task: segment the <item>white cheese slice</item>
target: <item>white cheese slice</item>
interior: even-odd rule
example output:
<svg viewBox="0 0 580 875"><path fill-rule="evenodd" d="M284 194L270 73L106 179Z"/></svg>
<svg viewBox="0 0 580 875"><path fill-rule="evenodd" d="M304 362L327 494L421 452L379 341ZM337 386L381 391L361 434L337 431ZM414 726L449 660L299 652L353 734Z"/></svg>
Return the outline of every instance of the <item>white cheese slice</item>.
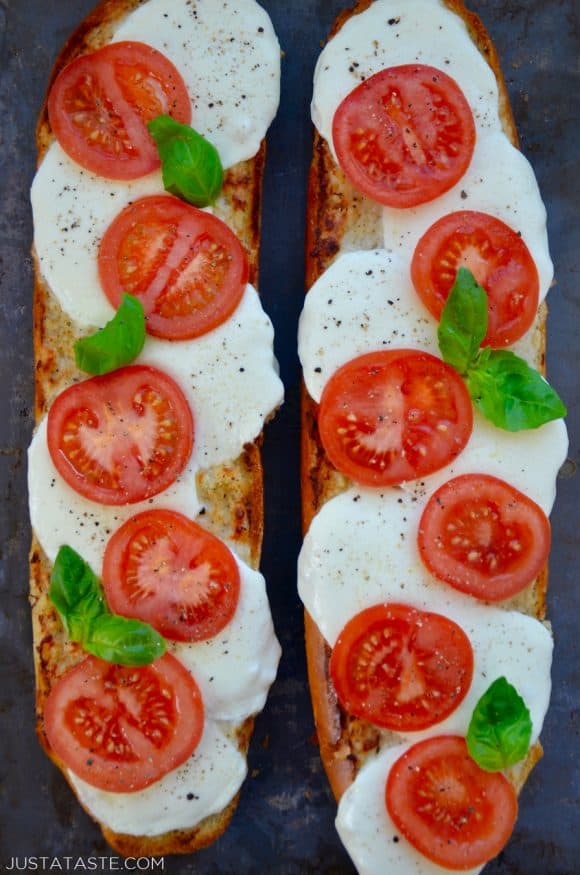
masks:
<svg viewBox="0 0 580 875"><path fill-rule="evenodd" d="M477 132L501 129L498 111L498 90L494 74L468 35L464 22L437 0L376 0L366 11L350 18L326 46L320 55L315 69L312 105L312 119L319 132L327 141L333 153L332 125L335 112L342 100L365 79L387 67L416 63L434 66L453 78L462 90L473 111Z"/></svg>
<svg viewBox="0 0 580 875"><path fill-rule="evenodd" d="M396 875L449 875L450 870L439 866L429 860L412 846L398 830L387 811L385 803L385 785L391 766L410 748L408 743L386 749L367 761L340 800L336 822L336 827L341 839L360 875L385 875L389 873ZM464 875L477 875L484 867L480 866L464 871Z"/></svg>
<svg viewBox="0 0 580 875"><path fill-rule="evenodd" d="M384 244L387 250L401 252L410 264L417 242L433 223L449 213L459 210L473 210L491 214L504 222L520 235L526 244L538 270L540 299L544 299L552 284L554 272L548 245L546 211L532 167L523 154L511 144L503 133L489 133L481 136L476 145L472 161L465 174L454 187L436 199L420 206L403 210L383 207L383 222Z"/></svg>
<svg viewBox="0 0 580 875"><path fill-rule="evenodd" d="M213 720L206 719L203 734L198 747L185 763L145 789L132 793L113 793L93 787L69 770L69 777L84 807L103 824L115 832L141 836L153 836L177 829L189 829L210 815L222 811L236 795L247 774L246 760Z"/></svg>
<svg viewBox="0 0 580 875"><path fill-rule="evenodd" d="M225 169L256 154L278 108L280 88L280 47L269 17L265 10L252 0L149 0L124 19L115 32L112 41L135 40L151 45L167 56L180 73L186 84L192 103L192 127L207 138L217 149Z"/></svg>
<svg viewBox="0 0 580 875"><path fill-rule="evenodd" d="M475 703L497 677L505 676L525 700L532 718L534 740L538 738L549 702L552 639L544 624L523 614L482 603L435 579L422 563L415 543L422 506L410 493L393 487L383 493L371 490L351 489L327 502L313 520L301 551L298 567L298 590L304 605L331 647L348 620L364 609L380 603L394 602L441 614L457 623L470 639L474 655L474 674L470 689L459 707L443 721L425 731L400 733L415 739L446 733L466 734Z"/></svg>
<svg viewBox="0 0 580 875"><path fill-rule="evenodd" d="M239 602L234 616L228 625L215 637L203 642L168 642L169 649L191 672L200 688L206 712L213 719L240 722L263 709L268 691L275 678L281 650L274 632L263 576L237 558L241 581Z"/></svg>

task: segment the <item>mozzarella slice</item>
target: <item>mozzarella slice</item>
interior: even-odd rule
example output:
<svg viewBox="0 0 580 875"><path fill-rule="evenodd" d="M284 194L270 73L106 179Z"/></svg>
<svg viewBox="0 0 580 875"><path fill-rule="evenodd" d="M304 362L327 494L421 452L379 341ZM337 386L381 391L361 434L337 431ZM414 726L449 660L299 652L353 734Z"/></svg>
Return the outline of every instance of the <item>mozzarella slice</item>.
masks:
<svg viewBox="0 0 580 875"><path fill-rule="evenodd" d="M217 720L229 720L238 723L263 709L268 691L275 678L281 650L274 632L263 576L237 559L241 577L240 597L234 617L221 633L208 641L191 643L168 642L169 649L189 670L199 685L207 714Z"/></svg>
<svg viewBox="0 0 580 875"><path fill-rule="evenodd" d="M335 112L342 100L365 79L385 68L418 62L441 69L455 80L463 92L472 109L478 133L487 130L502 130L498 112L498 91L494 74L468 35L464 22L437 0L376 0L364 13L352 16L326 46L320 55L315 69L312 108L312 119L319 132L327 141L333 153L332 125Z"/></svg>
<svg viewBox="0 0 580 875"><path fill-rule="evenodd" d="M351 489L326 503L313 521L304 542L298 565L298 590L304 605L331 647L347 621L364 609L383 602L395 602L444 615L458 624L470 639L474 655L474 672L472 684L464 700L448 718L427 730L400 734L416 739L444 733L466 733L476 702L496 678L504 675L525 700L532 718L534 740L538 738L549 702L552 639L544 625L535 619L515 611L508 611L482 603L436 580L421 563L416 542L421 505L411 494L395 488L381 493L371 490Z"/></svg>
<svg viewBox="0 0 580 875"><path fill-rule="evenodd" d="M67 544L82 556L96 574L100 574L105 545L113 531L133 515L153 507L168 507L194 519L201 507L196 490L196 466L190 461L176 482L158 496L134 504L121 506L106 506L83 497L67 484L58 472L52 461L47 444L47 417L40 423L31 443L28 454L28 483L30 516L33 529L48 559L53 563L61 546Z"/></svg>
<svg viewBox="0 0 580 875"><path fill-rule="evenodd" d="M112 41L135 40L146 43L161 51L175 65L185 82L192 102L192 127L207 138L217 149L225 169L256 154L278 107L280 88L280 47L268 14L253 0L149 0L127 16L115 31Z"/></svg>
<svg viewBox="0 0 580 875"><path fill-rule="evenodd" d="M278 376L278 366L273 354L273 326L262 308L258 294L252 286L248 285L239 306L228 320L209 333L191 341L169 342L147 336L144 349L136 362L153 366L173 377L189 401L194 417L194 444L191 463L203 468L237 458L246 443L251 443L261 431L265 421L283 400L283 385Z"/></svg>
<svg viewBox="0 0 580 875"><path fill-rule="evenodd" d="M408 260L398 253L390 254L383 250L374 250L366 252L358 251L342 255L323 273L307 294L299 325L298 349L308 393L319 403L325 383L339 367L357 356L367 352L392 348L410 348L423 350L438 355L437 322L422 304L411 283Z"/></svg>
<svg viewBox="0 0 580 875"><path fill-rule="evenodd" d="M521 235L529 250L538 270L539 280L540 300L544 299L553 281L553 266L549 252L546 221L546 211L533 169L523 154L512 145L503 133L489 133L481 136L477 142L471 164L462 178L452 189L434 200L420 206L402 210L383 207L384 246L387 250L401 252L409 264L418 241L433 223L449 213L459 210L474 210L488 213L500 219Z"/></svg>
<svg viewBox="0 0 580 875"><path fill-rule="evenodd" d="M105 179L82 168L68 157L58 143L54 142L49 148L34 177L31 192L34 226L34 244L40 271L65 313L81 326L102 327L114 314L114 309L102 291L99 280L97 259L99 246L104 232L122 209L139 198L155 194L165 194L160 170L133 181L118 181Z"/></svg>
<svg viewBox="0 0 580 875"><path fill-rule="evenodd" d="M185 763L145 789L132 793L113 793L93 787L70 771L69 778L83 806L97 819L107 827L117 833L142 836L153 836L177 829L190 829L205 818L223 810L236 795L247 774L246 760L214 721L206 719L201 741L192 755Z"/></svg>
<svg viewBox="0 0 580 875"><path fill-rule="evenodd" d="M396 827L387 811L385 803L385 785L391 766L410 748L409 744L395 746L381 752L366 763L341 798L335 825L341 839L360 875L384 875L389 872L398 875L449 875L450 870L441 867L429 860L412 846ZM464 871L465 875L477 875L484 867L480 866Z"/></svg>

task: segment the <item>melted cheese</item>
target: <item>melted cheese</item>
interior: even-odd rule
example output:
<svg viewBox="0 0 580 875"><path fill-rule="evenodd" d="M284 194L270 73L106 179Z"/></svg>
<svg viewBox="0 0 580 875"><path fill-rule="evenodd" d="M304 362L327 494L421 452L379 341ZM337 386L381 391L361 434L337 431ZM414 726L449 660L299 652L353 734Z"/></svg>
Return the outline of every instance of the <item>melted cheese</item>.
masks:
<svg viewBox="0 0 580 875"><path fill-rule="evenodd" d="M546 212L532 167L524 155L510 143L504 133L494 133L481 137L477 143L471 163L462 179L450 190L435 200L417 207L401 210L384 207L383 212L384 245L387 250L402 252L409 264L418 241L433 223L446 214L459 210L474 210L488 213L500 219L521 235L538 269L540 300L544 299L553 282L553 266L549 252L546 222Z"/></svg>
<svg viewBox="0 0 580 875"><path fill-rule="evenodd" d="M247 774L245 758L214 721L206 719L202 739L189 760L147 788L133 793L113 793L94 788L69 770L69 778L83 805L94 817L115 832L141 836L156 836L171 830L192 828L207 816L222 811L237 793Z"/></svg>
<svg viewBox="0 0 580 875"><path fill-rule="evenodd" d="M469 637L474 653L474 672L472 684L464 700L454 712L436 726L422 732L400 733L416 739L444 733L466 733L475 704L494 679L503 675L521 693L531 713L534 740L538 737L549 702L552 638L542 623L519 612L503 610L480 602L435 579L422 564L415 542L423 503L401 489L391 489L381 493L371 490L351 489L327 502L315 518L305 539L299 561L298 586L301 600L331 647L347 621L364 609L383 602L395 602L444 615L457 623Z"/></svg>
<svg viewBox="0 0 580 875"><path fill-rule="evenodd" d="M216 146L225 169L255 155L278 108L280 88L280 47L268 14L253 0L150 0L127 16L115 32L112 41L135 40L149 44L167 56L183 77L192 102L192 127L205 136Z"/></svg>
<svg viewBox="0 0 580 875"><path fill-rule="evenodd" d="M382 751L375 757L368 760L340 800L336 822L337 831L360 875L440 875L448 875L449 870L432 863L411 845L398 831L388 813L385 804L385 785L391 767L409 748L410 744L402 744ZM464 875L477 875L484 867L480 866L464 871Z"/></svg>
<svg viewBox="0 0 580 875"><path fill-rule="evenodd" d="M230 623L216 636L208 641L191 643L178 642L168 643L169 649L190 671L195 678L201 691L205 709L212 719L239 722L263 709L268 691L275 678L281 651L274 632L263 576L237 559L241 579L240 596L236 611Z"/></svg>
<svg viewBox="0 0 580 875"><path fill-rule="evenodd" d="M437 67L453 78L461 88L473 111L477 133L502 130L498 112L498 90L494 74L469 37L464 22L437 0L376 0L365 12L350 18L326 46L319 57L315 70L312 106L312 119L319 132L327 141L333 153L332 124L335 112L342 100L363 80L385 68L415 62Z"/></svg>

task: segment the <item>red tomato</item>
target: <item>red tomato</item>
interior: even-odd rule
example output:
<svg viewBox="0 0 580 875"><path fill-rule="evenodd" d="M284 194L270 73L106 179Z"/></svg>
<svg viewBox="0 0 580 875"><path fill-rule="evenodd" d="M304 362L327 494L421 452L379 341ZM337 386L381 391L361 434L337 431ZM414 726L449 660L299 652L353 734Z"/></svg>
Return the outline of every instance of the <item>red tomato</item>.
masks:
<svg viewBox="0 0 580 875"><path fill-rule="evenodd" d="M191 103L184 81L175 67L162 53L140 42L117 42L74 60L59 74L52 87L48 99L49 120L56 138L69 157L91 172L112 179L134 179L149 173L160 165L157 149L145 126L147 122L160 115L170 115L179 122L189 124L191 120Z"/></svg>
<svg viewBox="0 0 580 875"><path fill-rule="evenodd" d="M369 353L352 360L338 370L326 384L321 400L318 421L321 440L331 461L337 469L355 481L370 486L391 485L426 475L447 465L461 452L470 437L473 421L472 404L464 382L454 369L430 354L411 350L388 350Z"/></svg>
<svg viewBox="0 0 580 875"><path fill-rule="evenodd" d="M473 673L473 653L469 639L458 625L446 617L399 604L381 604L362 611L347 623L334 645L330 662L331 677L340 702L346 712L362 718L381 727L395 731L412 731L424 729L443 720L456 709L469 690Z"/></svg>
<svg viewBox="0 0 580 875"><path fill-rule="evenodd" d="M415 744L392 766L386 784L386 808L396 826L412 845L431 861L452 870L466 870L483 864L498 854L508 841L516 820L518 806L515 790L502 774L483 771L469 755L465 739L457 736L438 736Z"/></svg>
<svg viewBox="0 0 580 875"><path fill-rule="evenodd" d="M204 723L204 710L200 691L194 679L181 663L171 655L167 654L145 667L129 667L112 664L90 656L58 679L46 702L44 720L46 734L52 750L75 774L95 787L112 792L134 792L145 788L179 766L190 757L201 739Z"/></svg>
<svg viewBox="0 0 580 875"><path fill-rule="evenodd" d="M103 568L103 582L109 607L114 613L139 619L150 624L166 638L184 641L200 641L213 637L229 623L235 612L239 597L240 579L238 567L233 556L223 542L183 515L169 510L154 509L134 516L113 534L106 547Z"/></svg>
<svg viewBox="0 0 580 875"><path fill-rule="evenodd" d="M451 480L438 489L429 499L419 525L418 546L423 562L434 575L457 589L484 600L497 601L513 596L534 580L547 561L550 545L550 523L544 511L528 497L503 480L483 474L467 474Z"/></svg>
<svg viewBox="0 0 580 875"><path fill-rule="evenodd" d="M188 462L193 443L193 420L189 406L181 390L171 378L156 369L146 366L129 366L105 375L91 378L72 385L57 397L48 413L48 449L56 468L69 485L84 497L106 505L131 504L156 495L172 484Z"/></svg>
<svg viewBox="0 0 580 875"><path fill-rule="evenodd" d="M518 234L506 224L492 216L474 211L458 211L445 216L432 225L416 245L411 267L411 277L415 289L425 305L436 319L440 319L443 309L459 268L464 267L470 270L488 294L488 329L483 344L498 348L512 344L528 330L534 320L539 300L539 281L537 269L527 246Z"/></svg>
<svg viewBox="0 0 580 875"><path fill-rule="evenodd" d="M470 163L474 148L476 135L471 109L457 83L443 72L430 66L412 64L385 69L368 78L346 96L334 115L332 136L339 164L355 188L374 200L392 207L407 208L432 200L451 188L463 175Z"/></svg>
<svg viewBox="0 0 580 875"><path fill-rule="evenodd" d="M216 217L170 196L161 195L143 198L129 205L117 216L104 235L99 250L99 271L102 287L114 307L118 308L124 291L140 298L145 310L148 332L163 339L180 340L196 337L206 333L225 321L239 304L248 280L248 261L242 245L226 224Z"/></svg>

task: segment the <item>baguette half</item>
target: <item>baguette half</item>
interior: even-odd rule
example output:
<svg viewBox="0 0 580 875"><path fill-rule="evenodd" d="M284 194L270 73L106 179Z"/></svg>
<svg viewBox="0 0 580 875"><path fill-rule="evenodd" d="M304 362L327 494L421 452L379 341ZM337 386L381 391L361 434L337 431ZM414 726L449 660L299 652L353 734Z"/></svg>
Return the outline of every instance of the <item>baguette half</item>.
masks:
<svg viewBox="0 0 580 875"><path fill-rule="evenodd" d="M338 256L346 252L383 248L381 206L355 191L334 159L324 138L315 130L307 200L306 269L306 290L312 286ZM335 797L338 801L370 754L385 742L386 734L367 722L344 712L339 703L329 675L330 648L309 613L305 610L305 637L309 684L322 761ZM302 442L301 465L303 534L307 532L314 517L325 503L349 487L351 481L335 470L326 456L320 440L317 424L318 407L302 384ZM478 16L468 10L461 0L443 0L445 6L463 20L472 40L493 71L498 84L500 115L503 131L514 146L519 145L513 114L497 53L489 35ZM517 596L503 603L543 621L548 574L546 566L532 584ZM532 331L535 367L543 373L545 360L545 328L547 308L544 302L540 307ZM518 793L532 769L543 753L538 741L530 750L526 758L508 773ZM372 5L373 0L358 0L355 6L340 13L329 34L330 40L351 17L362 13Z"/></svg>
<svg viewBox="0 0 580 875"><path fill-rule="evenodd" d="M252 444L248 444L236 460L199 471L197 478L197 492L204 507L203 526L222 539L235 543L238 556L256 570L259 566L263 529L263 482L260 452L261 436ZM36 691L37 736L48 755L67 777L66 768L50 748L45 733L43 716L45 700L58 677L84 657L82 649L67 639L59 618L48 597L51 565L34 536L30 554L30 598L32 610ZM43 279L36 256L33 249L35 272L34 299L35 415L37 424L47 412L54 398L74 381L84 376L76 369L73 350L75 340L80 336ZM251 159L237 164L225 173L223 189L213 212L231 227L244 245L249 261L249 282L257 286L260 233L262 183L266 149L264 140L257 154ZM114 849L124 856L153 856L192 852L210 844L224 832L232 818L238 799L237 795L224 810L208 817L191 829L172 831L153 837L117 833L101 824L104 837ZM66 42L55 63L48 85L47 94L60 71L76 57L99 48L108 42L119 23L134 9L141 5L140 0L102 0ZM53 140L45 99L38 122L36 136L39 165ZM253 727L251 716L234 729L232 739L243 754L247 751Z"/></svg>

